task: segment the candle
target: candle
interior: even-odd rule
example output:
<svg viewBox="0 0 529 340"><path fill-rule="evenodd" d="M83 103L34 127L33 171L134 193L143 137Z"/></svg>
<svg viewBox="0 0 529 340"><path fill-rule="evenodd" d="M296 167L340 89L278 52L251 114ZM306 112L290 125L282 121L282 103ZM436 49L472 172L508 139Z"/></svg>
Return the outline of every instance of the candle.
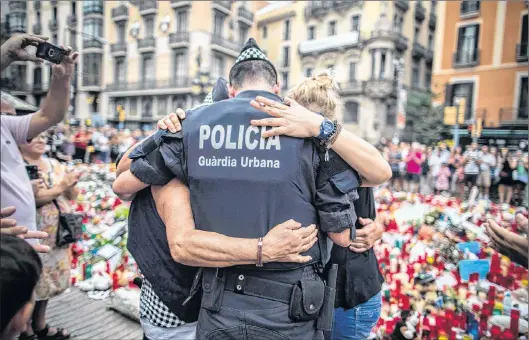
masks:
<svg viewBox="0 0 529 340"><path fill-rule="evenodd" d="M519 332L519 323L520 311L517 309L512 309L511 311L510 326L510 330L513 335L517 335Z"/></svg>

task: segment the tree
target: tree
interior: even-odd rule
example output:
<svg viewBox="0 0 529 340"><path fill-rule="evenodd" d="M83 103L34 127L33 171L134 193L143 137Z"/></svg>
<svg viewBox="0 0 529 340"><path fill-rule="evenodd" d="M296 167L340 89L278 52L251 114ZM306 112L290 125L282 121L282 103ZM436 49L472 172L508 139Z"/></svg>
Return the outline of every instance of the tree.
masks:
<svg viewBox="0 0 529 340"><path fill-rule="evenodd" d="M436 143L442 138L441 135L444 128L442 107L436 107L432 106L432 95L428 93L422 93L414 91L409 92L406 107L406 125L403 136L406 141L411 142L415 141L425 145L432 145Z"/></svg>

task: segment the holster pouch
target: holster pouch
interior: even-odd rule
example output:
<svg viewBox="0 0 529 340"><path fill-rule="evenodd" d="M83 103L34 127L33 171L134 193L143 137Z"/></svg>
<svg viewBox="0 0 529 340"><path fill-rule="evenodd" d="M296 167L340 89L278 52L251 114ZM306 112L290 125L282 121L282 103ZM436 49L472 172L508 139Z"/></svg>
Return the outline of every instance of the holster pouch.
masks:
<svg viewBox="0 0 529 340"><path fill-rule="evenodd" d="M291 296L289 308L289 315L290 319L297 322L315 320L317 319L324 302L324 285L323 281L317 280L300 280L294 285Z"/></svg>
<svg viewBox="0 0 529 340"><path fill-rule="evenodd" d="M327 273L327 278L326 283L324 289L324 299L322 308L319 314L317 322L317 329L324 332L328 332L332 331L333 324L334 318L334 306L336 291L336 285L338 266L337 264L332 264L329 269Z"/></svg>
<svg viewBox="0 0 529 340"><path fill-rule="evenodd" d="M224 269L214 268L203 268L202 287L203 292L202 299L202 307L212 312L216 312L220 311L223 299L225 286L225 280L226 278Z"/></svg>

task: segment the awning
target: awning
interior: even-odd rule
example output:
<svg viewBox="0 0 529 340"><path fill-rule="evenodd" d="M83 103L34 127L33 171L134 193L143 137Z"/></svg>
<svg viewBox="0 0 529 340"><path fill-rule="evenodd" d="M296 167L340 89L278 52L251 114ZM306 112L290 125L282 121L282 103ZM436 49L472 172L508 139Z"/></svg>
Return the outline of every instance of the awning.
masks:
<svg viewBox="0 0 529 340"><path fill-rule="evenodd" d="M0 91L0 96L2 99L6 98L7 100L12 102L15 103L15 110L17 111L34 112L38 111L39 108L28 103L10 94L3 91Z"/></svg>

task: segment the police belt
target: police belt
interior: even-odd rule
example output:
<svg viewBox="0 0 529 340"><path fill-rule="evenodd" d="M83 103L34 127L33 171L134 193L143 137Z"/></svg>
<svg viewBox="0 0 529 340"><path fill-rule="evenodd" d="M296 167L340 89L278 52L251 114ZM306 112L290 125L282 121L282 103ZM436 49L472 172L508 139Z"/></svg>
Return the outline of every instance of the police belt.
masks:
<svg viewBox="0 0 529 340"><path fill-rule="evenodd" d="M256 277L247 276L241 273L225 272L226 278L225 290L231 291L240 294L253 296L267 299L289 304L290 302L292 291L295 285Z"/></svg>

